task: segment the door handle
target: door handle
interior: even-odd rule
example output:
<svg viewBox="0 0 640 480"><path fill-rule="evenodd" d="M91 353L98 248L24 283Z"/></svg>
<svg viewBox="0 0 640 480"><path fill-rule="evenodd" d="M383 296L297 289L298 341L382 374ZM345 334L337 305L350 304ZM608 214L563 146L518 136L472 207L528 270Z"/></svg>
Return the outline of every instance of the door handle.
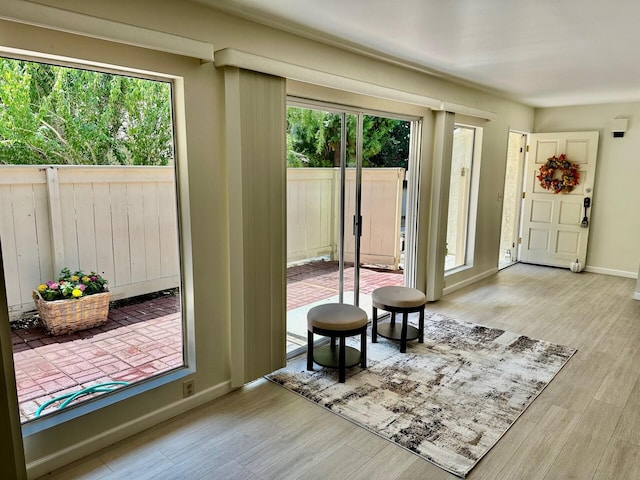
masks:
<svg viewBox="0 0 640 480"><path fill-rule="evenodd" d="M353 218L353 235L356 236L361 237L362 235L362 215L358 216L354 215Z"/></svg>
<svg viewBox="0 0 640 480"><path fill-rule="evenodd" d="M589 224L589 220L587 215L587 211L591 204L591 200L590 197L585 197L583 201L584 213L584 215L582 221L580 225L583 228L588 228Z"/></svg>

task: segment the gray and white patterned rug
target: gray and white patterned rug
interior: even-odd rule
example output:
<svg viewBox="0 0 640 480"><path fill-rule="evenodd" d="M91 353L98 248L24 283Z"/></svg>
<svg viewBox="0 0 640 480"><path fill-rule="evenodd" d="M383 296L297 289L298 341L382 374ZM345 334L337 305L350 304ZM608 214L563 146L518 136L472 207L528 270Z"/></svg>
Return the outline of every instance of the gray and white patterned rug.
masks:
<svg viewBox="0 0 640 480"><path fill-rule="evenodd" d="M455 320L439 314L425 313L425 343L409 342L406 354L399 353L398 344L381 338L377 344L368 343L368 367L365 371L358 366L348 369L346 383L338 383L337 370L314 366L314 371L306 371L306 356L302 355L289 361L287 367L266 376L272 381L413 452L449 472L463 478L496 443L574 354L576 350L501 330ZM357 347L359 337L352 337L351 343Z"/></svg>

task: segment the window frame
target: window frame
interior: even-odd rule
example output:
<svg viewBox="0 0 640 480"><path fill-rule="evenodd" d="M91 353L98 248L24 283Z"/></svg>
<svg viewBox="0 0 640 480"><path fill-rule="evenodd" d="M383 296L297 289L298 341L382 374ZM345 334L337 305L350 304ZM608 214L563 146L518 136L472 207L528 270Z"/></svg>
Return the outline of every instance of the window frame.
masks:
<svg viewBox="0 0 640 480"><path fill-rule="evenodd" d="M466 225L465 232L464 261L460 264L447 269L445 265L444 277L472 268L474 263L479 192L479 182L481 162L483 127L461 122L454 122L454 129L459 128L470 129L474 131L471 159L470 177L468 181L469 191L467 202L467 213L465 221Z"/></svg>
<svg viewBox="0 0 640 480"><path fill-rule="evenodd" d="M178 237L181 317L183 332L182 338L183 362L182 366L150 377L92 399L28 421L21 425L23 439L82 416L105 408L154 389L180 380L196 373L195 328L193 293L193 279L187 157L186 152L186 121L184 79L182 76L75 58L0 46L0 56L17 60L44 63L64 67L132 77L170 84L172 125L174 153L173 164L175 180L176 210Z"/></svg>

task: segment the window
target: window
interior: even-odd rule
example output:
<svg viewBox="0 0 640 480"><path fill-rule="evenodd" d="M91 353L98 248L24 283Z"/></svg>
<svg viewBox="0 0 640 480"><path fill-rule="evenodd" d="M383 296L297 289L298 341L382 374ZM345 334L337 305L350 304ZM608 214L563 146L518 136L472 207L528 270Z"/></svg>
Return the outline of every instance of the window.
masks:
<svg viewBox="0 0 640 480"><path fill-rule="evenodd" d="M71 409L84 401L185 367L179 242L176 163L174 153L173 83L165 78L151 79L0 57L0 205L0 233L14 348L14 360L21 421L31 423L39 417ZM107 322L65 335L49 336L41 319L34 315L33 290L49 281L56 287L61 269L98 273L108 281L111 303Z"/></svg>
<svg viewBox="0 0 640 480"><path fill-rule="evenodd" d="M473 262L473 251L477 197L477 183L480 159L481 128L456 124L454 128L448 213L445 271L448 272L464 266L471 266Z"/></svg>

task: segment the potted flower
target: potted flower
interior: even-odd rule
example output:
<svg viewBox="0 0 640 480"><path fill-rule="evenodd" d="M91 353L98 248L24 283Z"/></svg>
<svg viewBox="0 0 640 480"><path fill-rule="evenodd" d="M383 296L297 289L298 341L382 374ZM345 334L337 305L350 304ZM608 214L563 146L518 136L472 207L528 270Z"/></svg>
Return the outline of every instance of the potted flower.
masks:
<svg viewBox="0 0 640 480"><path fill-rule="evenodd" d="M87 274L82 271L71 272L69 268L63 268L56 280L51 280L39 285L33 293L33 297L40 317L46 327L52 334L57 335L102 325L107 321L110 294L107 285L108 281L94 271Z"/></svg>

